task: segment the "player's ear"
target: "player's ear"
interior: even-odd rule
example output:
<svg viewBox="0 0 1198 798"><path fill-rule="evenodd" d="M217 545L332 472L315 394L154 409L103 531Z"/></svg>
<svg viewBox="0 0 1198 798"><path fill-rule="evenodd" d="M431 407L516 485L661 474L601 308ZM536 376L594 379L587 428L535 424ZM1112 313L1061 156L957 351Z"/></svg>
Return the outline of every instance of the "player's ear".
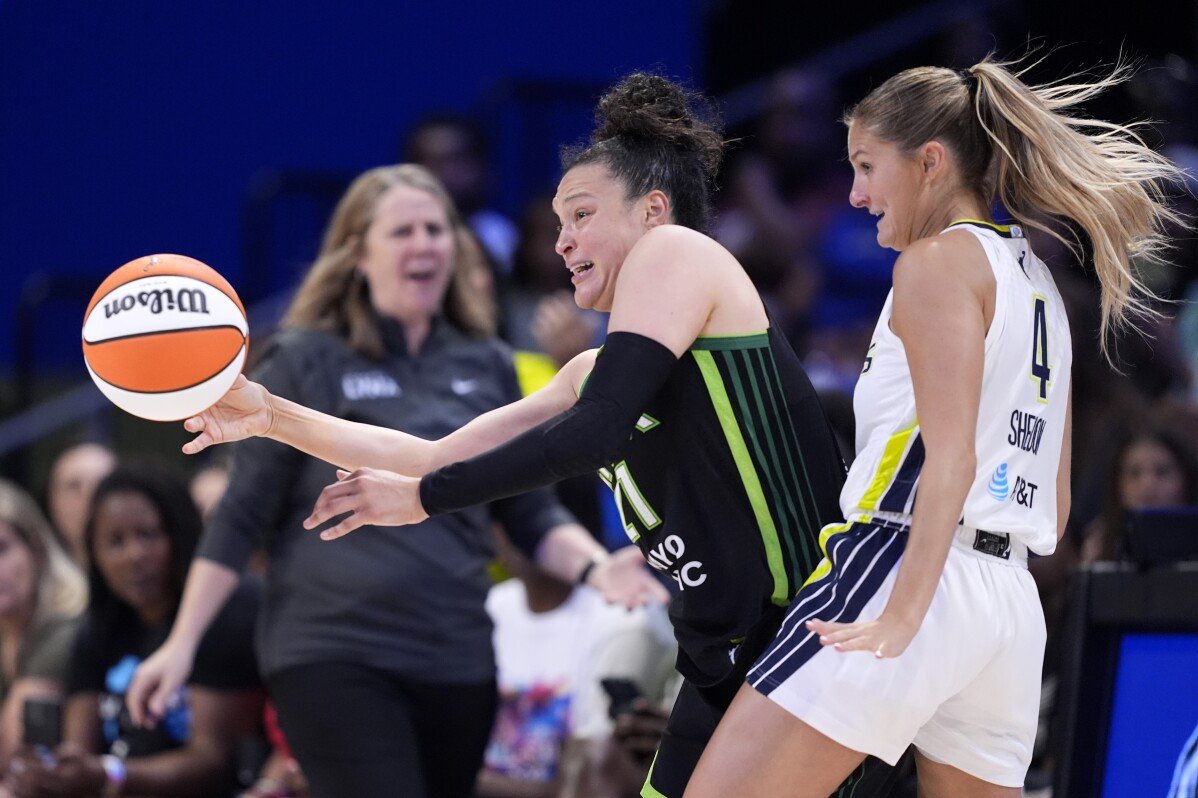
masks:
<svg viewBox="0 0 1198 798"><path fill-rule="evenodd" d="M919 151L920 166L925 177L931 180L937 180L942 176L946 166L947 154L945 147L938 141L933 140L923 144Z"/></svg>
<svg viewBox="0 0 1198 798"><path fill-rule="evenodd" d="M647 229L671 222L672 208L669 198L665 193L658 189L653 189L642 198L641 203L644 213L644 223Z"/></svg>

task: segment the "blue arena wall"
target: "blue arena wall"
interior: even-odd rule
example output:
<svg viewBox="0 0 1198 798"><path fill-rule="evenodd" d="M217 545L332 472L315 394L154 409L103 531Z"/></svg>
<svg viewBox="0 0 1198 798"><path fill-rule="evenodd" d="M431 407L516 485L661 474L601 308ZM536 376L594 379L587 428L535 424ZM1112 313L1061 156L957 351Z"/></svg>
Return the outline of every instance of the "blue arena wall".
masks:
<svg viewBox="0 0 1198 798"><path fill-rule="evenodd" d="M35 270L90 276L96 285L109 270L136 256L157 251L180 252L210 262L236 285L244 281L241 252L243 203L252 177L265 169L303 169L350 173L395 160L400 134L417 118L433 110L471 111L506 77L601 85L632 69L656 65L673 75L697 81L700 17L698 3L678 0L649 3L618 0L587 4L516 2L461 4L364 0L344 4L267 1L178 3L144 0L103 3L50 0L0 0L0 270L6 281L0 296L0 372L12 365L14 310L22 281ZM48 365L70 368L78 357L78 321L70 310L39 345ZM553 162L553 146L534 153L511 151L529 144L503 140L494 158L502 163ZM522 198L497 189L499 205L514 215ZM584 133L588 120L581 113L564 127Z"/></svg>

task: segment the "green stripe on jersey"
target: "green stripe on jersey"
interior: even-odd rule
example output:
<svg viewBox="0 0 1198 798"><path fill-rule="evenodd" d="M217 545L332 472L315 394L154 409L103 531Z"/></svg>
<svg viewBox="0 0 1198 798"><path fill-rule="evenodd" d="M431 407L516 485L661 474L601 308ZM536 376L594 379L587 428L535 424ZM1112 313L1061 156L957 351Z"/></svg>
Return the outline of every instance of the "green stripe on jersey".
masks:
<svg viewBox="0 0 1198 798"><path fill-rule="evenodd" d="M819 544L820 514L783 382L770 345L691 351L698 364L755 515L774 584L772 599L782 606L791 598L823 559Z"/></svg>
<svg viewBox="0 0 1198 798"><path fill-rule="evenodd" d="M696 339L690 348L694 350L730 350L768 347L769 341L768 331L722 336L702 336Z"/></svg>
<svg viewBox="0 0 1198 798"><path fill-rule="evenodd" d="M763 541L767 562L774 584L771 599L776 605L783 606L790 600L787 576L776 527L765 498L759 478L741 432L739 424L721 374L711 352L704 350L691 350L712 400L716 414L750 502Z"/></svg>
<svg viewBox="0 0 1198 798"><path fill-rule="evenodd" d="M654 787L651 782L659 751L654 753L652 762L640 794L642 798L669 798ZM679 795L674 798L681 798Z"/></svg>
<svg viewBox="0 0 1198 798"><path fill-rule="evenodd" d="M796 543L802 553L801 573L795 584L799 586L823 558L819 545L819 532L822 526L820 514L816 505L815 490L811 483L796 429L781 386L782 381L771 349L768 359L768 375L776 389L771 394L777 397L776 413L780 421L778 432L788 444L782 447L787 459L789 484L794 486L802 512L801 522L803 529Z"/></svg>
<svg viewBox="0 0 1198 798"><path fill-rule="evenodd" d="M775 520L782 530L781 539L786 546L789 583L795 586L800 580L796 568L796 553L793 541L798 532L795 522L797 515L792 497L792 491L786 490L782 477L782 469L778 453L781 442L776 440L779 419L766 411L762 398L762 389L769 393L769 385L759 385L758 374L765 374L759 365L761 350L727 353L725 359L740 412L738 416L745 421L745 429L752 444L756 462L761 476L773 498ZM790 512L782 512L777 503L785 501Z"/></svg>

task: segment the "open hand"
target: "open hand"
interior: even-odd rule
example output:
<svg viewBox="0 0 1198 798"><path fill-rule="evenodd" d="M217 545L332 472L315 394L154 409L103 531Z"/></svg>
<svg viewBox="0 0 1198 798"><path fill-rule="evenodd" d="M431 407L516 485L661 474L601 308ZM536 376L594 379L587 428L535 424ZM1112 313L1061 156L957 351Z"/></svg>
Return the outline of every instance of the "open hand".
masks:
<svg viewBox="0 0 1198 798"><path fill-rule="evenodd" d="M869 651L877 658L896 658L904 652L918 630L918 626L903 622L893 617L884 614L875 620L844 623L811 620L807 622L807 628L819 635L821 645L830 646L841 652L856 651Z"/></svg>
<svg viewBox="0 0 1198 798"><path fill-rule="evenodd" d="M239 375L228 392L215 404L198 415L185 420L184 426L187 431L200 434L182 447L185 454L196 454L211 445L230 442L265 434L271 426L273 417L269 402L270 394L262 386Z"/></svg>
<svg viewBox="0 0 1198 798"><path fill-rule="evenodd" d="M601 594L608 603L619 604L629 608L655 603L666 603L669 599L669 593L648 568L640 551L634 546L627 546L613 552L611 556L596 565L587 579L587 583Z"/></svg>
<svg viewBox="0 0 1198 798"><path fill-rule="evenodd" d="M334 540L364 525L395 526L417 523L428 518L420 502L419 491L420 480L384 470L362 468L352 472L338 469L337 474L338 481L323 489L310 515L303 523L304 529L313 529L335 517L347 513L351 514L334 526L321 532L322 540Z"/></svg>

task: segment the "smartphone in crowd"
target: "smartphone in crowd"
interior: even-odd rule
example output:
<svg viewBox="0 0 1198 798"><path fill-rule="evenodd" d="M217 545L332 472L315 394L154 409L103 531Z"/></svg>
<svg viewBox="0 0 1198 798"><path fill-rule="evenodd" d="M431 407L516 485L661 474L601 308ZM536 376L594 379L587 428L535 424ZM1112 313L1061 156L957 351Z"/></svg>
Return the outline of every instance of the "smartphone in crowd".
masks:
<svg viewBox="0 0 1198 798"><path fill-rule="evenodd" d="M23 705L23 742L27 745L47 751L51 751L61 743L62 733L62 700L57 698L27 698Z"/></svg>
<svg viewBox="0 0 1198 798"><path fill-rule="evenodd" d="M619 716L633 711L633 702L644 694L636 682L626 678L605 678L601 680L601 685L609 698L609 715L612 720L616 720Z"/></svg>

